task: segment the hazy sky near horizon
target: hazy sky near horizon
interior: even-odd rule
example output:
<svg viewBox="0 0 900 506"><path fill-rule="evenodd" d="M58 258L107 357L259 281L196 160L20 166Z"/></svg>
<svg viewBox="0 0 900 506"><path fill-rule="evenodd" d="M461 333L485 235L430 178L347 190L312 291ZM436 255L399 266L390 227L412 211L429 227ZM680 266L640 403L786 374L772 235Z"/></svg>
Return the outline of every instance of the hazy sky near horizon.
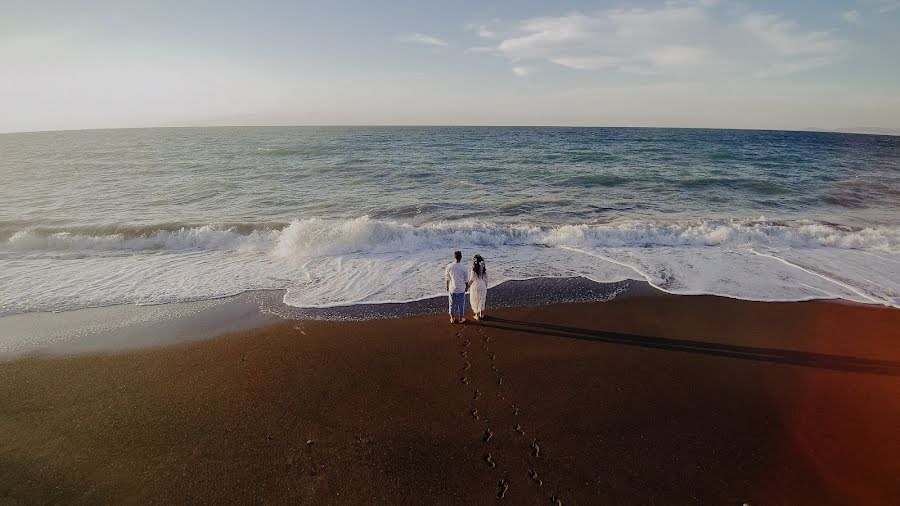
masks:
<svg viewBox="0 0 900 506"><path fill-rule="evenodd" d="M900 0L790 1L731 2L726 0L502 2L238 1L0 1L0 132L94 128L214 125L491 124L777 128L900 127Z"/></svg>

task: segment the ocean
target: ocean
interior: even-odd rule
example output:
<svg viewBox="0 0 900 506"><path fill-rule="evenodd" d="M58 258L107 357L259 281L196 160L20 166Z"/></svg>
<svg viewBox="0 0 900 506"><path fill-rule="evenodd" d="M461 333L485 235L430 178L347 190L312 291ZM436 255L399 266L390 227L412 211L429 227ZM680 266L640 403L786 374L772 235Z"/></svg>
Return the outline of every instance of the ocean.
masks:
<svg viewBox="0 0 900 506"><path fill-rule="evenodd" d="M485 258L492 285L511 280L581 276L602 283L636 279L675 294L714 294L744 299L775 301L835 298L871 304L900 306L900 137L809 132L626 128L436 127L239 127L134 129L0 134L0 315L124 304L156 304L219 298L253 290L283 290L286 305L309 308L419 300L443 293L443 268L458 248L468 262L476 252Z"/></svg>

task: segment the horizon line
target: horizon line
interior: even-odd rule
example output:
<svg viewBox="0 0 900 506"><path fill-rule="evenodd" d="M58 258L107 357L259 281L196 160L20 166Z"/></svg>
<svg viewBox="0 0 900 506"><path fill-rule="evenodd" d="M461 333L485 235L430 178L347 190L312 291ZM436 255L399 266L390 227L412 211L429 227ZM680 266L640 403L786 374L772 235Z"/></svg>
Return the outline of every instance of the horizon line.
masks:
<svg viewBox="0 0 900 506"><path fill-rule="evenodd" d="M852 127L830 128L815 127L797 128L730 127L655 126L629 125L577 125L555 124L394 124L268 124L262 125L242 124L232 125L173 125L118 127L72 128L37 130L25 130L3 131L0 135L78 132L116 130L194 129L235 128L543 128L588 129L642 129L717 130L818 133L832 133L858 135L900 136L900 128L880 127Z"/></svg>

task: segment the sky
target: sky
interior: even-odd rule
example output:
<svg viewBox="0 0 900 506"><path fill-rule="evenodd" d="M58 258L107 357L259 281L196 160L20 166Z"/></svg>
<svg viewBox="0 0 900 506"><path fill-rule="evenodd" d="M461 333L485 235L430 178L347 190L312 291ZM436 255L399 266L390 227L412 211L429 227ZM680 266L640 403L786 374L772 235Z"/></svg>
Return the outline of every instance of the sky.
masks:
<svg viewBox="0 0 900 506"><path fill-rule="evenodd" d="M0 0L0 132L127 127L224 125L559 125L801 129L900 128L900 0L733 1L721 0L619 1L256 1L91 1Z"/></svg>

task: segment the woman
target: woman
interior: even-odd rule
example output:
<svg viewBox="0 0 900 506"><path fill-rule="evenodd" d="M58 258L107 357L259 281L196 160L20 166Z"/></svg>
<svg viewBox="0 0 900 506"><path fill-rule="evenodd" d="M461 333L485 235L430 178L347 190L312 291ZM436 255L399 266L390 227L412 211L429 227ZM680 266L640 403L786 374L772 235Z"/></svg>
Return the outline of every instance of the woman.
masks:
<svg viewBox="0 0 900 506"><path fill-rule="evenodd" d="M474 314L474 318L476 321L483 318L485 305L488 279L483 258L479 255L473 256L473 263L470 274L471 283L470 284L470 301Z"/></svg>

